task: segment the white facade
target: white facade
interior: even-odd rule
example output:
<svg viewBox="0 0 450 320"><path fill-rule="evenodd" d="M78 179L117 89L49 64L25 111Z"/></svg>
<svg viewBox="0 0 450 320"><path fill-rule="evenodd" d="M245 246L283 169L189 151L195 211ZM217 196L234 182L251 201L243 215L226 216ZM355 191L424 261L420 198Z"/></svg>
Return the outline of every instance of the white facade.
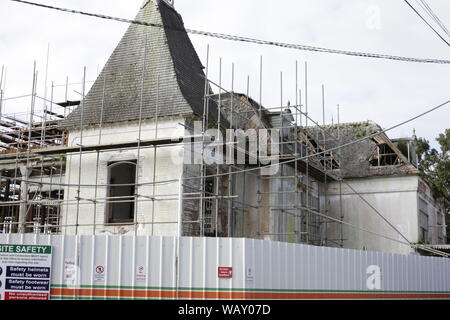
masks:
<svg viewBox="0 0 450 320"><path fill-rule="evenodd" d="M116 234L159 235L174 236L180 233L178 221L180 210L179 196L181 188L180 183L183 168L180 164L183 157L183 146L174 144L169 146L157 147L130 148L107 150L96 152L83 152L81 159L79 152L67 155L66 184L71 185L65 188L65 204L61 211L62 230L63 234L95 234ZM135 218L138 225L137 229L133 224L107 225L106 203L108 178L108 163L122 161L136 161L139 154L136 182L143 185L138 186L135 191L139 198L135 205ZM80 144L82 137L82 145L87 146L137 142L139 135L139 124L134 122L102 126L101 139L99 141L100 127L89 127L83 130L82 135L80 131L70 131L68 144L73 147ZM158 124L154 121L143 121L141 129L141 141L147 140L180 137L184 136L184 118L170 118L158 119ZM166 181L175 180L164 184L157 184L153 191L153 181ZM80 195L78 196L78 184L89 185L80 187ZM163 195L168 200L163 200L157 195ZM77 219L79 227L76 231ZM153 201L153 196L159 200ZM97 198L97 202L90 200ZM156 153L156 166L154 167Z"/></svg>
<svg viewBox="0 0 450 320"><path fill-rule="evenodd" d="M438 215L430 193L426 196L426 192L421 191L421 186L425 185L422 179L416 175L402 176L367 177L360 179L347 179L347 183L361 195L359 196L344 183L334 182L329 184L327 193L329 213L332 217L339 219L342 213L345 222L377 234L372 234L348 225L343 226L344 247L353 249L368 250L407 254L415 251L400 234L382 218L380 214L405 236L410 243L421 243L420 228L420 201L426 201L426 206L422 209L429 218L427 227L429 240L427 243L438 243L438 228L432 228L433 224L445 225L444 215ZM334 224L328 228L328 237L339 237L341 225ZM446 232L442 226L440 241L445 241L445 237L441 234ZM362 197L377 210L379 214L360 198ZM339 194L342 189L342 195Z"/></svg>

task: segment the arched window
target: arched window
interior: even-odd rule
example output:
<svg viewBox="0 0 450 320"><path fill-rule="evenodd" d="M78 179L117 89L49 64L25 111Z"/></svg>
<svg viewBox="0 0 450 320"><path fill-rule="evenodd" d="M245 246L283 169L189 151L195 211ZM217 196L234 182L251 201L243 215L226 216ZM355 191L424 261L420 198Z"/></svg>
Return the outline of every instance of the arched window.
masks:
<svg viewBox="0 0 450 320"><path fill-rule="evenodd" d="M112 162L108 163L108 190L107 194L108 198L106 207L107 221L109 223L127 223L134 222L135 194L136 172L136 160L132 160L130 161L126 161Z"/></svg>

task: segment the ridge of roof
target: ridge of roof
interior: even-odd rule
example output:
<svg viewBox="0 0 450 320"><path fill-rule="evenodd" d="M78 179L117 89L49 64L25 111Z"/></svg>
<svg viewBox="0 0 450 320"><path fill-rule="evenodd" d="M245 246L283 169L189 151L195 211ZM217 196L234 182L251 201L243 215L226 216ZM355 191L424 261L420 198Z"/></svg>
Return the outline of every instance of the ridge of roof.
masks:
<svg viewBox="0 0 450 320"><path fill-rule="evenodd" d="M349 128L366 127L370 126L375 128L379 131L382 131L382 127L372 120L367 120L365 121L348 122L342 123L326 124L325 126L321 125L320 126L321 127L330 128L328 129ZM307 129L320 129L318 125L313 125L315 126L308 126Z"/></svg>

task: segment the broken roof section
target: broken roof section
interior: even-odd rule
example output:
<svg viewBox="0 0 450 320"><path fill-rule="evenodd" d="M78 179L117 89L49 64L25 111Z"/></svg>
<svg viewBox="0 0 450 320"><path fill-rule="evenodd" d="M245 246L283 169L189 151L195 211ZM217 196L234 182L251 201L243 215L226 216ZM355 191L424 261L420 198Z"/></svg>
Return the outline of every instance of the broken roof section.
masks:
<svg viewBox="0 0 450 320"><path fill-rule="evenodd" d="M231 123L233 129L257 129L270 128L271 126L265 116L269 112L262 106L261 106L250 97L242 93L230 92L224 92L226 93L216 94L211 96L211 100L215 102L218 106L220 103L220 109L225 118L229 127ZM259 116L260 112L262 116Z"/></svg>
<svg viewBox="0 0 450 320"><path fill-rule="evenodd" d="M375 133L381 132L372 138L366 139L333 151L333 156L338 159L340 166L341 173L343 178L359 178L371 176L418 174L418 170L388 137L382 132L382 128L373 121L365 121L367 122L347 123L337 125L325 126L325 131L318 127L310 127L305 129L319 144L321 147L325 146L325 149L330 149L362 138Z"/></svg>
<svg viewBox="0 0 450 320"><path fill-rule="evenodd" d="M85 125L93 125L102 123L113 123L127 121L135 121L140 119L141 92L143 92L142 101L142 119L155 118L158 109L158 116L193 115L203 116L205 81L203 67L187 34L181 17L172 6L164 1L152 0L145 1L135 19L141 21L160 25L163 27L154 27L131 24L87 95L84 102L83 119L81 119L81 106L74 110L61 124L65 127L80 126L81 122ZM209 105L210 114L214 117L216 105ZM145 54L145 70L143 74ZM104 108L102 113L102 104Z"/></svg>

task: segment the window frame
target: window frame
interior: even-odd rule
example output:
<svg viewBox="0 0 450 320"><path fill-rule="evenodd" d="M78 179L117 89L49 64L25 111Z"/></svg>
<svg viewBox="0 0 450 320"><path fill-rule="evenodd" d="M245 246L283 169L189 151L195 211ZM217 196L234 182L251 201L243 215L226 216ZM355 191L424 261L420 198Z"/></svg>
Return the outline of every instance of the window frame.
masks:
<svg viewBox="0 0 450 320"><path fill-rule="evenodd" d="M105 206L105 225L121 224L123 225L132 224L135 222L136 188L136 186L133 187L133 195L129 196L130 200L133 199L133 201L130 201L131 209L130 215L132 217L128 219L115 219L113 216L113 212L114 200L111 201L109 198L111 195L111 189L113 188L113 184L111 184L111 172L113 168L119 165L125 165L123 164L133 165L135 169L134 183L138 182L137 181L137 169L138 164L137 159L130 159L126 160L109 161L107 164L107 185L106 196L107 198Z"/></svg>

